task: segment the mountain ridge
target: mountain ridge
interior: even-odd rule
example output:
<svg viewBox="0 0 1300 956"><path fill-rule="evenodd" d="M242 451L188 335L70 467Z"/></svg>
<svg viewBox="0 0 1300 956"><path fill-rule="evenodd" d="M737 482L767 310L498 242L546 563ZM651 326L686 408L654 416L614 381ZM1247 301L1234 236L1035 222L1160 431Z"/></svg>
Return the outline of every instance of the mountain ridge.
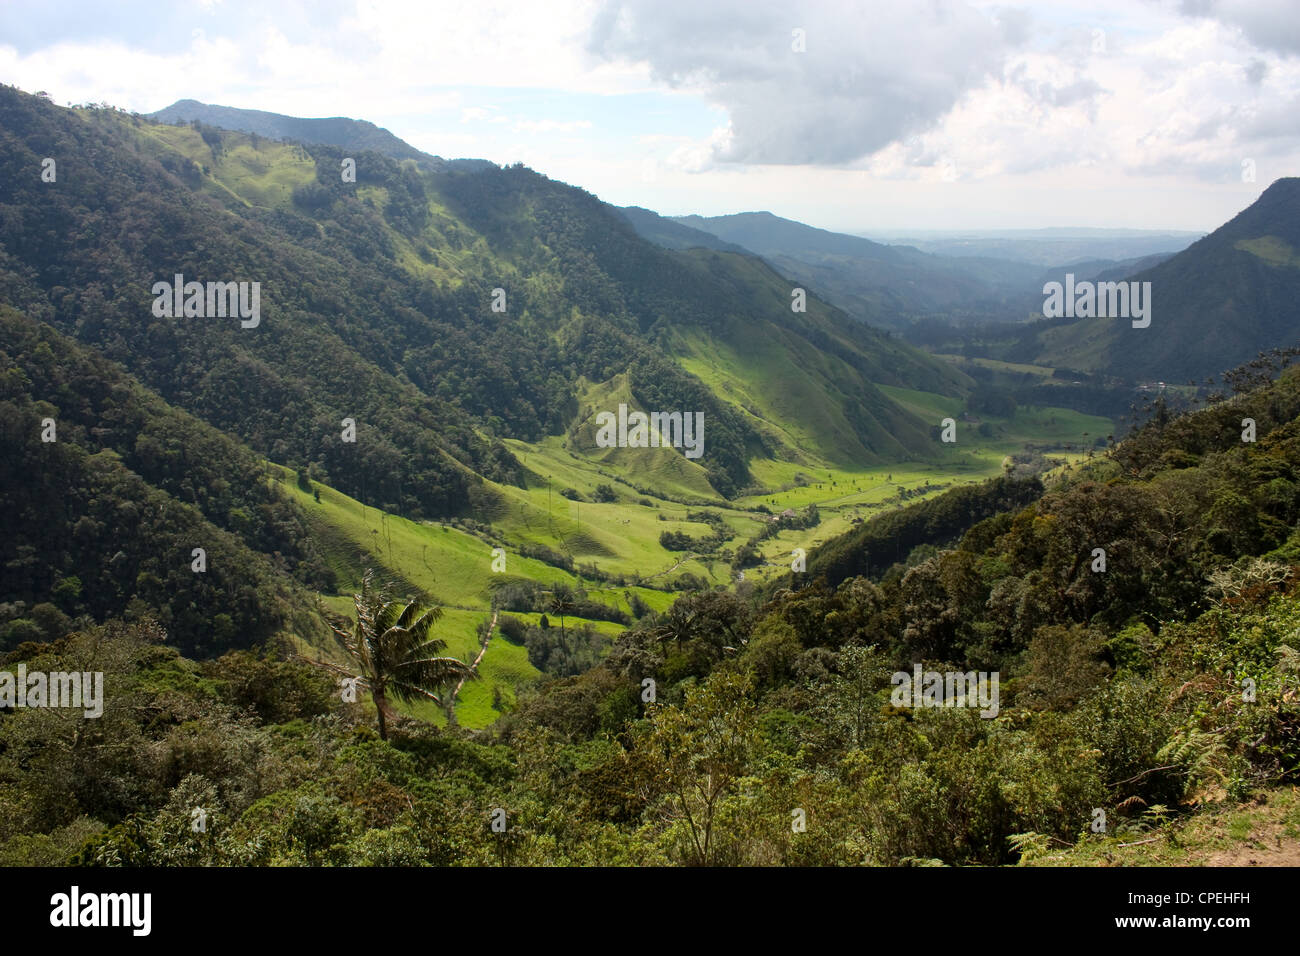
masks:
<svg viewBox="0 0 1300 956"><path fill-rule="evenodd" d="M487 160L473 159L448 160L417 149L386 129L368 121L339 116L316 118L306 118L266 111L203 103L192 99L181 99L170 105L146 115L161 122L169 123L198 121L211 126L258 135L277 140L371 150L398 160L409 159L433 169L457 168L479 169L497 165Z"/></svg>
<svg viewBox="0 0 1300 956"><path fill-rule="evenodd" d="M673 362L654 359L656 344L678 331L785 342L753 381L756 391L769 391L798 366L822 384L815 425L794 430L836 451L874 461L873 445L916 456L933 453L927 427L877 391L873 378L896 384L901 376L954 395L970 386L963 373L860 324L809 295L806 313L792 312L790 283L738 253L671 253L641 239L623 217L592 195L522 168L407 168L392 158L361 151L355 186L338 175L343 147L280 144L211 126L172 126L107 110L71 111L6 89L0 99L13 210L43 208L65 231L37 233L25 215L11 216L3 236L14 303L117 359L164 398L237 435L257 451L290 466L317 462L342 491L413 515L450 514L467 507L478 479L523 481L517 463L492 435L536 439L571 425L577 377L601 382L630 369L634 390L648 407L704 409L712 424L704 462L717 489L731 495L747 484L749 458L769 454L745 413ZM262 281L264 308L276 315L251 332L224 325L148 318L148 284L178 273L196 279L250 274ZM80 154L101 153L96 167L72 167L66 187L41 193L16 172L41 137L81 140ZM367 476L333 437L346 417L368 425L382 446ZM793 351L810 347L844 362L833 374L825 361L793 363ZM50 299L56 288L99 289L104 301ZM71 251L94 218L101 235L92 254ZM496 288L509 295L505 312L492 308ZM167 235L134 224L169 221ZM240 403L245 395L266 395L268 405ZM869 409L876 409L894 424L881 428ZM812 410L788 405L795 418Z"/></svg>
<svg viewBox="0 0 1300 956"><path fill-rule="evenodd" d="M1135 381L1204 379L1250 360L1263 350L1297 344L1300 332L1300 178L1286 177L1276 180L1256 200L1223 225L1170 258L1126 277L1129 282L1151 282L1153 315L1151 329L1133 329L1128 322L1103 319L1078 319L1030 329L1022 355L1036 350L1036 361L1061 365L1065 356L1073 356L1073 367L1120 376Z"/></svg>

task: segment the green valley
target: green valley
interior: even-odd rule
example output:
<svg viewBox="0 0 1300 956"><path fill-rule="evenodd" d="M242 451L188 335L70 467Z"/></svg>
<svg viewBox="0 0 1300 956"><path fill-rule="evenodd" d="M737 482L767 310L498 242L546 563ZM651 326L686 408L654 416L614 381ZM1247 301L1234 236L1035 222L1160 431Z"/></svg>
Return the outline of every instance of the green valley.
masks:
<svg viewBox="0 0 1300 956"><path fill-rule="evenodd" d="M8 85L0 89L0 476L6 523L0 539L0 865L115 867L386 866L1023 866L1236 861L1247 841L1273 840L1269 861L1290 861L1300 756L1300 372L1285 318L1294 313L1296 183L1283 177L1232 221L1182 251L1151 247L1165 234L1005 239L1006 250L1133 251L1124 261L1082 256L1069 269L1154 283L1151 328L1025 318L1023 295L1049 272L1039 260L936 254L807 226L770 213L670 216L610 202L523 165L437 157L364 120L302 118L182 100L149 116L95 104L66 108ZM102 714L69 718L44 692L77 674L104 676ZM257 323L214 306L243 286L259 290ZM537 131L551 126L467 108L460 121ZM1215 385L1180 382L1221 362L1244 362ZM155 287L178 276L174 309L154 311Z"/></svg>

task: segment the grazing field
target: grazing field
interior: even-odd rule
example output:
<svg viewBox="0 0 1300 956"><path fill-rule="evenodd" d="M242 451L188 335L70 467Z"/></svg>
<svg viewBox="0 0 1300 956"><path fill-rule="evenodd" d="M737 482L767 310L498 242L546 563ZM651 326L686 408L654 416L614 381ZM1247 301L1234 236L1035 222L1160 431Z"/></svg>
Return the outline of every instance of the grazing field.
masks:
<svg viewBox="0 0 1300 956"><path fill-rule="evenodd" d="M710 586L748 586L787 571L799 550L806 552L879 513L965 482L976 482L1000 473L1009 456L1033 448L1067 462L1081 458L1085 447L1113 428L1108 420L1061 409L1023 407L1007 418L962 419L962 401L901 387L879 386L890 400L937 426L946 417L957 419L956 443L935 442L935 459L849 469L806 454L796 461L756 460L750 464L757 487L727 502L700 481L698 465L664 449L598 449L583 427L538 442L506 441L529 475L524 488L485 482L479 512L467 521L417 522L381 512L316 481L306 491L292 470L268 464L273 479L305 509L326 562L337 575L341 594L321 597L329 611L350 615L350 597L366 567L378 568L399 593L422 594L446 610L435 631L448 642L448 654L472 662L480 647L476 628L491 616L496 590L512 582L537 582L547 588L565 586L633 617L633 595L641 607L660 613L673 603L682 574ZM485 727L510 707L519 688L545 678L529 661L526 649L504 640L495 631L479 666L480 680L468 682L458 695L457 721L467 727ZM625 381L616 380L584 394L584 412L632 400ZM815 504L819 522L756 540L783 511L800 514ZM669 550L659 540L665 532L680 533L699 543L722 530L727 536L704 547ZM587 625L613 642L625 625L571 616L572 626ZM446 712L427 701L403 708L414 715L442 723ZM739 571L734 565L737 550L753 540L759 563ZM534 625L541 613L508 612ZM493 571L498 555L506 566Z"/></svg>

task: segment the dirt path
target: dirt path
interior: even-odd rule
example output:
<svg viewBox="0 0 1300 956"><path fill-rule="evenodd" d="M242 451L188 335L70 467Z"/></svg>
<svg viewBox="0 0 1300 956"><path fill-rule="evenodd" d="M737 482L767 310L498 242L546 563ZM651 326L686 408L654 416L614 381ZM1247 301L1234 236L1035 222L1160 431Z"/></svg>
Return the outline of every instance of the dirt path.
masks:
<svg viewBox="0 0 1300 956"><path fill-rule="evenodd" d="M490 623L483 640L478 654L470 667L470 672L476 674L478 666L486 652L498 619L499 611L494 609ZM451 694L449 701L449 715L453 723L455 719L454 715L456 700L461 689L468 678L468 674L458 682Z"/></svg>
<svg viewBox="0 0 1300 956"><path fill-rule="evenodd" d="M1300 866L1300 840L1297 835L1295 800L1290 801L1289 813L1276 793L1268 795L1256 811L1240 814L1246 822L1235 835L1235 845L1213 851L1193 861L1209 866Z"/></svg>
<svg viewBox="0 0 1300 956"><path fill-rule="evenodd" d="M650 580L670 573L688 561L698 556L693 553L688 553L676 563L667 569L648 576L643 580Z"/></svg>

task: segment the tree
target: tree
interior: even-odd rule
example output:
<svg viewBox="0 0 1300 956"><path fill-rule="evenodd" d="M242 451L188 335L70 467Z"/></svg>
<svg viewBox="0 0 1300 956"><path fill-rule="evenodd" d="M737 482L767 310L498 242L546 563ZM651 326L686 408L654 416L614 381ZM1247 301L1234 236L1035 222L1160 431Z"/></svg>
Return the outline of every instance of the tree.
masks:
<svg viewBox="0 0 1300 956"><path fill-rule="evenodd" d="M649 727L639 739L637 749L686 822L690 840L689 856L695 865L711 865L716 855L715 822L721 801L735 792L759 741L758 728L752 681L748 675L731 672L718 672L705 683L688 689L683 707L650 704Z"/></svg>
<svg viewBox="0 0 1300 956"><path fill-rule="evenodd" d="M837 668L838 673L832 678L821 701L831 724L841 731L851 750L867 747L871 722L880 709L876 694L889 677L883 656L872 646L850 646L841 651Z"/></svg>
<svg viewBox="0 0 1300 956"><path fill-rule="evenodd" d="M566 586L560 585L551 594L549 605L549 610L561 618L561 642L567 653L568 648L565 615L572 612L575 608L571 593Z"/></svg>
<svg viewBox="0 0 1300 956"><path fill-rule="evenodd" d="M390 600L384 589L375 584L373 571L366 571L361 592L354 595L357 620L350 631L334 625L334 629L360 670L361 684L370 691L378 712L378 727L381 738L387 740L387 719L391 714L389 694L404 702L425 698L442 705L437 692L463 678L477 677L472 668L460 660L440 655L447 642L429 636L430 628L442 615L441 607L427 607L418 602Z"/></svg>
<svg viewBox="0 0 1300 956"><path fill-rule="evenodd" d="M666 613L659 615L654 624L650 629L650 634L662 645L672 640L679 650L684 642L688 642L693 635L695 613L684 600L679 599Z"/></svg>

